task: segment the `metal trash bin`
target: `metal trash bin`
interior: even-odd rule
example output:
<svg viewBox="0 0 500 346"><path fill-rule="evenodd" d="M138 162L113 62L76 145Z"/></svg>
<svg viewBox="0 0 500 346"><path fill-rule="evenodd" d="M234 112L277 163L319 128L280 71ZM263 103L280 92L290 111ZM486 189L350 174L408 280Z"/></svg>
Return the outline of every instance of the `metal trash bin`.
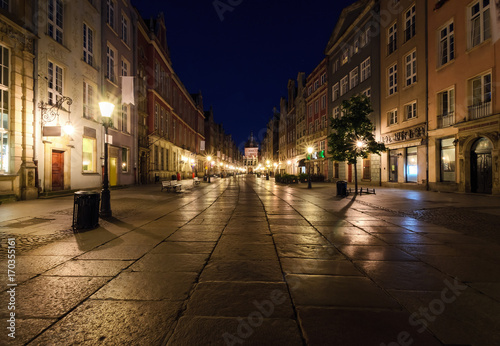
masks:
<svg viewBox="0 0 500 346"><path fill-rule="evenodd" d="M347 182L345 181L337 181L337 196L347 196Z"/></svg>
<svg viewBox="0 0 500 346"><path fill-rule="evenodd" d="M95 228L99 226L99 213L100 193L96 191L78 191L74 193L73 223L72 226L73 230L87 229L91 229Z"/></svg>

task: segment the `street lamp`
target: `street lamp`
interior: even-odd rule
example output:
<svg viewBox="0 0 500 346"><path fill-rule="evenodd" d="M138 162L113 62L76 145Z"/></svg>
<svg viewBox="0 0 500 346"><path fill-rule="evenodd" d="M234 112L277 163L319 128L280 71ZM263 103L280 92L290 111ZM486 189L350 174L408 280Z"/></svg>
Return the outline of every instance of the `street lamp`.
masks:
<svg viewBox="0 0 500 346"><path fill-rule="evenodd" d="M210 156L208 156L207 158L208 162L208 166L207 164L208 168L207 167L208 171L208 178L207 182L209 183L211 182L210 179L210 169L212 157Z"/></svg>
<svg viewBox="0 0 500 346"><path fill-rule="evenodd" d="M100 215L102 218L107 217L111 217L112 213L110 203L110 194L108 176L108 127L112 124L111 119L111 115L115 106L111 103L107 102L100 102L99 105L101 113L102 118L102 122L105 129L105 137L104 141L105 145L104 150L104 165L103 182L101 194L101 202Z"/></svg>
<svg viewBox="0 0 500 346"><path fill-rule="evenodd" d="M310 189L312 188L311 183L311 162L309 163L308 178L308 189ZM311 160L312 157L311 157L313 150L313 148L308 146L307 151Z"/></svg>

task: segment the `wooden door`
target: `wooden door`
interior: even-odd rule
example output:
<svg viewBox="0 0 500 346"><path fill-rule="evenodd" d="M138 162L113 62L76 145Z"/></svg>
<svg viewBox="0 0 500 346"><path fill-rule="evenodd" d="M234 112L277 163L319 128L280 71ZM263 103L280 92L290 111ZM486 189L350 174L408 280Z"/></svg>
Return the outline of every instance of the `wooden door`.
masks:
<svg viewBox="0 0 500 346"><path fill-rule="evenodd" d="M64 189L64 152L60 151L52 151L52 191L58 191Z"/></svg>

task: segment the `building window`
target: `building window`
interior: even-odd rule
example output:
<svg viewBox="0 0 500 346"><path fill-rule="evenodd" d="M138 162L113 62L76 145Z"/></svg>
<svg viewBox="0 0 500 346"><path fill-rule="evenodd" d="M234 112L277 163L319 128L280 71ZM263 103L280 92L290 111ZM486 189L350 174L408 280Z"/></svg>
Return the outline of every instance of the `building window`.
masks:
<svg viewBox="0 0 500 346"><path fill-rule="evenodd" d="M106 13L106 21L109 26L114 29L115 8L115 4L113 0L107 0Z"/></svg>
<svg viewBox="0 0 500 346"><path fill-rule="evenodd" d="M314 106L310 105L309 104L308 110L308 114L309 118L311 118L313 114L313 109L312 107Z"/></svg>
<svg viewBox="0 0 500 346"><path fill-rule="evenodd" d="M155 104L154 122L154 129L157 130L158 130L159 122L159 105L157 104Z"/></svg>
<svg viewBox="0 0 500 346"><path fill-rule="evenodd" d="M63 68L49 61L48 66L48 104L56 104L57 100L61 98L63 94Z"/></svg>
<svg viewBox="0 0 500 346"><path fill-rule="evenodd" d="M361 82L362 82L368 79L371 75L371 58L369 57L361 63Z"/></svg>
<svg viewBox="0 0 500 346"><path fill-rule="evenodd" d="M357 67L350 72L350 89L352 89L356 87L358 85L359 81L359 68Z"/></svg>
<svg viewBox="0 0 500 346"><path fill-rule="evenodd" d="M9 8L9 0L1 0L0 3L0 8L8 10Z"/></svg>
<svg viewBox="0 0 500 346"><path fill-rule="evenodd" d="M413 52L409 54L405 57L406 77L406 86L410 86L411 85L417 81L417 74L416 55L416 51L413 51Z"/></svg>
<svg viewBox="0 0 500 346"><path fill-rule="evenodd" d="M473 48L491 37L490 16L490 0L482 0L474 2L468 9L469 23L469 48Z"/></svg>
<svg viewBox="0 0 500 346"><path fill-rule="evenodd" d="M448 127L455 123L454 114L454 101L455 103L454 96L455 98L454 92L454 88L452 88L441 92L437 94L437 103L438 107L437 111L438 117L438 128Z"/></svg>
<svg viewBox="0 0 500 346"><path fill-rule="evenodd" d="M322 110L326 109L326 95L323 95L321 98L321 108Z"/></svg>
<svg viewBox="0 0 500 346"><path fill-rule="evenodd" d="M417 105L416 101L412 102L412 103L405 105L405 116L406 120L409 120L417 118Z"/></svg>
<svg viewBox="0 0 500 346"><path fill-rule="evenodd" d="M440 141L441 153L440 157L441 165L441 173L440 177L442 182L456 182L455 161L455 151L454 138L448 138L446 139L441 139Z"/></svg>
<svg viewBox="0 0 500 346"><path fill-rule="evenodd" d="M340 96L340 94L339 83L338 82L333 86L332 91L332 99L333 101L337 100Z"/></svg>
<svg viewBox="0 0 500 346"><path fill-rule="evenodd" d="M341 66L342 66L348 62L349 58L349 50L346 46L343 50L341 57Z"/></svg>
<svg viewBox="0 0 500 346"><path fill-rule="evenodd" d="M116 83L115 61L115 58L116 54L114 49L108 45L107 47L106 76L111 82Z"/></svg>
<svg viewBox="0 0 500 346"><path fill-rule="evenodd" d="M129 22L126 16L122 14L121 19L121 24L122 28L121 33L122 36L121 37L122 41L126 44L128 44L129 34L128 28L129 26Z"/></svg>
<svg viewBox="0 0 500 346"><path fill-rule="evenodd" d="M392 54L397 48L397 24L396 22L388 28L388 39L387 43L388 45L387 52L388 50L388 55Z"/></svg>
<svg viewBox="0 0 500 346"><path fill-rule="evenodd" d="M341 79L341 84L340 89L341 87L340 94L341 95L343 95L347 93L349 89L348 82L349 84L348 77L349 76L346 76Z"/></svg>
<svg viewBox="0 0 500 346"><path fill-rule="evenodd" d="M392 110L387 113L388 123L390 125L397 124L398 120L397 115L397 109L393 109L395 110Z"/></svg>
<svg viewBox="0 0 500 346"><path fill-rule="evenodd" d="M333 111L333 118L338 119L340 114L340 109L338 106L334 108Z"/></svg>
<svg viewBox="0 0 500 346"><path fill-rule="evenodd" d="M476 77L469 81L469 99L470 105L468 109L469 120L474 119L481 118L492 114L491 105L491 101L492 97L491 92L491 74L489 73L484 75Z"/></svg>
<svg viewBox="0 0 500 346"><path fill-rule="evenodd" d="M316 100L315 103L315 113L316 115L319 111L319 100Z"/></svg>
<svg viewBox="0 0 500 346"><path fill-rule="evenodd" d="M411 38L415 36L415 25L416 9L414 4L405 14L405 42L409 41Z"/></svg>
<svg viewBox="0 0 500 346"><path fill-rule="evenodd" d="M121 170L123 173L128 172L129 168L129 149L127 148L122 148L121 166Z"/></svg>
<svg viewBox="0 0 500 346"><path fill-rule="evenodd" d="M48 0L48 35L58 42L62 44L63 36L63 5L62 0Z"/></svg>
<svg viewBox="0 0 500 346"><path fill-rule="evenodd" d="M439 49L438 66L441 66L445 64L454 59L454 22L448 24L443 28L439 32Z"/></svg>
<svg viewBox="0 0 500 346"><path fill-rule="evenodd" d="M0 46L0 128L4 131L0 131L0 174L7 173L9 172L9 164L11 155L9 145L10 112L9 111L9 69L10 65L9 58L9 51L6 47Z"/></svg>
<svg viewBox="0 0 500 346"><path fill-rule="evenodd" d="M388 82L389 80L388 88L389 86L388 93L389 95L393 95L394 94L398 91L397 86L397 64L395 64L388 68Z"/></svg>
<svg viewBox="0 0 500 346"><path fill-rule="evenodd" d="M333 74L337 72L339 68L339 59L336 59L332 65L332 72Z"/></svg>
<svg viewBox="0 0 500 346"><path fill-rule="evenodd" d="M326 115L323 115L322 118L322 125L323 123L322 127L324 128L327 128L327 119Z"/></svg>
<svg viewBox="0 0 500 346"><path fill-rule="evenodd" d="M123 132L128 132L128 122L130 117L129 116L129 106L124 104L122 106L121 119L120 123L121 127L118 129L121 130Z"/></svg>
<svg viewBox="0 0 500 346"><path fill-rule="evenodd" d="M128 69L129 65L127 61L124 59L122 59L121 62L121 75L124 76L128 76Z"/></svg>
<svg viewBox="0 0 500 346"><path fill-rule="evenodd" d="M320 123L319 119L316 119L315 122L314 127L315 131L318 131L320 128Z"/></svg>
<svg viewBox="0 0 500 346"><path fill-rule="evenodd" d="M96 171L96 157L97 143L96 138L83 137L82 150L82 171L86 173L91 173Z"/></svg>
<svg viewBox="0 0 500 346"><path fill-rule="evenodd" d="M324 85L326 82L326 73L323 73L321 76L321 85Z"/></svg>
<svg viewBox="0 0 500 346"><path fill-rule="evenodd" d="M359 38L357 38L354 42L353 49L353 53L355 54L359 52Z"/></svg>
<svg viewBox="0 0 500 346"><path fill-rule="evenodd" d="M363 95L367 97L370 102L371 102L371 88L369 88L365 90L362 93Z"/></svg>
<svg viewBox="0 0 500 346"><path fill-rule="evenodd" d="M312 134L313 132L313 123L311 123L313 122L309 123L309 134Z"/></svg>
<svg viewBox="0 0 500 346"><path fill-rule="evenodd" d="M93 86L88 83L84 81L83 84L83 116L88 119L94 120L95 115L94 110L94 90Z"/></svg>
<svg viewBox="0 0 500 346"><path fill-rule="evenodd" d="M417 154L417 147L409 147L407 148L406 149L406 158L407 162L406 169L406 181L409 182L417 182L418 176Z"/></svg>
<svg viewBox="0 0 500 346"><path fill-rule="evenodd" d="M93 65L93 30L91 29L84 23L83 26L83 60L90 65Z"/></svg>
<svg viewBox="0 0 500 346"><path fill-rule="evenodd" d="M314 91L316 91L319 87L319 80L316 80L314 83Z"/></svg>

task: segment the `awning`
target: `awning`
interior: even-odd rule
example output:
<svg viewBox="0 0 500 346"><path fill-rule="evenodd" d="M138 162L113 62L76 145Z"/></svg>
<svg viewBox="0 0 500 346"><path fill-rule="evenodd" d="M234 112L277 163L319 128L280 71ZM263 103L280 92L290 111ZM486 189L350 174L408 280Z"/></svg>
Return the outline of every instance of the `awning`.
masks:
<svg viewBox="0 0 500 346"><path fill-rule="evenodd" d="M298 162L298 167L305 167L305 159L303 159Z"/></svg>

